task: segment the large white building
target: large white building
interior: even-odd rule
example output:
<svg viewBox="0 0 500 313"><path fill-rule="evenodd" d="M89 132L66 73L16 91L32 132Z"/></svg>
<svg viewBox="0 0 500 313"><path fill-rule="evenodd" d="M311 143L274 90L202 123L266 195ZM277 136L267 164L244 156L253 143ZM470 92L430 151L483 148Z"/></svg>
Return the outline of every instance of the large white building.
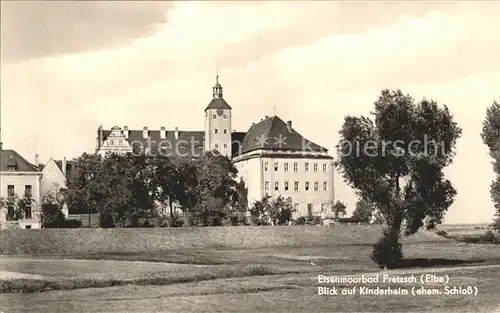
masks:
<svg viewBox="0 0 500 313"><path fill-rule="evenodd" d="M205 129L200 131L181 131L176 126L174 130L166 130L165 126L157 130L151 130L145 127L141 130L130 130L126 125L123 128L116 126L107 131L100 126L97 132L96 152L102 155L107 153L144 152L155 148L169 156L195 157L200 156L206 151L216 150L226 156L231 157L241 176L247 185L249 206L266 195L291 197L297 216L314 215L331 216L334 197L334 171L333 160L326 149L304 138L292 125L291 121L285 122L277 116L266 116L258 122L252 124L246 132L237 132L232 130L232 109L223 97L223 87L219 84L218 77L213 90L213 96L204 113Z"/></svg>
<svg viewBox="0 0 500 313"><path fill-rule="evenodd" d="M32 164L14 150L4 150L0 142L0 198L6 204L0 210L0 228L10 228L35 229L41 227L41 213L40 208L42 197L53 190L57 190L65 186L66 174L66 170L69 165L64 161L55 161L51 158L42 170L38 163L38 155L35 156L35 164ZM20 220L8 220L8 210L14 210L14 207L10 205L8 200L17 198L29 198L33 200L31 207L29 206Z"/></svg>

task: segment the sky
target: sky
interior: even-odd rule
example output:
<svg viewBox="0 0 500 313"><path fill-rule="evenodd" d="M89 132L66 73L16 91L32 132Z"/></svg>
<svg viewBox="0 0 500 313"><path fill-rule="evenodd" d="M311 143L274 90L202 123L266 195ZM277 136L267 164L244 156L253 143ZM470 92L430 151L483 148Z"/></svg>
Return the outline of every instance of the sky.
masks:
<svg viewBox="0 0 500 313"><path fill-rule="evenodd" d="M102 124L107 130L116 125L139 129L143 127L188 130L204 130L204 109L210 100L217 69L224 89L224 98L233 107L233 129L245 132L252 123L274 113L284 120L292 120L294 128L307 138L329 149L333 155L345 115L369 115L381 90L399 88L417 100L427 97L448 106L464 133L457 143L457 156L446 172L458 192L455 202L446 215L445 223L479 223L492 221L494 210L488 190L494 176L487 148L481 141L480 134L486 109L500 94L500 1L481 2L477 1L336 2L264 1L241 2L125 2L1 1L1 138L5 148L14 149L33 162L36 152L43 163L50 158L72 158L95 149L96 130ZM351 214L356 200L354 193L337 174L335 180L335 199L346 203Z"/></svg>

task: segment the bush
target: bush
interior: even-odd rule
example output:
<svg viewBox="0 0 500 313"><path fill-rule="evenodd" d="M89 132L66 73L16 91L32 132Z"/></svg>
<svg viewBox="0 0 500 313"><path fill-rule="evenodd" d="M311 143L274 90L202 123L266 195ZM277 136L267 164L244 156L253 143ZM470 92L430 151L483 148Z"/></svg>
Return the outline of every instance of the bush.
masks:
<svg viewBox="0 0 500 313"><path fill-rule="evenodd" d="M403 257L402 246L397 235L390 232L386 230L381 237L373 247L374 248L371 257L374 262L381 268L387 267L389 269L395 268L400 261L401 261Z"/></svg>
<svg viewBox="0 0 500 313"><path fill-rule="evenodd" d="M440 230L436 232L436 234L445 238L449 238L447 232L443 230Z"/></svg>
<svg viewBox="0 0 500 313"><path fill-rule="evenodd" d="M70 219L71 220L66 220L61 223L61 228L80 228L82 226L82 222L80 220Z"/></svg>
<svg viewBox="0 0 500 313"><path fill-rule="evenodd" d="M307 222L306 217L302 216L300 217L299 217L293 221L293 225L301 226L306 225Z"/></svg>
<svg viewBox="0 0 500 313"><path fill-rule="evenodd" d="M500 240L496 237L496 235L490 230L486 232L485 233L482 237L482 238L485 243L500 244Z"/></svg>
<svg viewBox="0 0 500 313"><path fill-rule="evenodd" d="M113 218L110 214L101 214L100 217L99 226L102 228L115 228L115 226Z"/></svg>

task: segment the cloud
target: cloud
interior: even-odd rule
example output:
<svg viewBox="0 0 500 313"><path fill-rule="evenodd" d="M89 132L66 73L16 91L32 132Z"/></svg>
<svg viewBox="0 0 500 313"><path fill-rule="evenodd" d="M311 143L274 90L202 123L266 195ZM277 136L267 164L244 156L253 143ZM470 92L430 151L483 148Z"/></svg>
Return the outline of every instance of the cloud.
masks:
<svg viewBox="0 0 500 313"><path fill-rule="evenodd" d="M127 43L130 39L150 34L152 24L165 22L165 10L172 4L168 2L126 2L104 1L80 1L76 2L54 1L3 1L1 13L2 27L2 62L14 62L43 56L85 51L108 48Z"/></svg>

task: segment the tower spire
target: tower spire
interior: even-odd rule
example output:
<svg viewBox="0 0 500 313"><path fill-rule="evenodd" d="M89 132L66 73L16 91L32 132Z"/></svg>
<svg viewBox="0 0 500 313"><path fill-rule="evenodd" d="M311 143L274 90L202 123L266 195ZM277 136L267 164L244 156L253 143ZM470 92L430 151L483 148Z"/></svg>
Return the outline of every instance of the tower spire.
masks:
<svg viewBox="0 0 500 313"><path fill-rule="evenodd" d="M218 69L217 67L216 76L216 83L213 88L213 98L222 99L223 97L223 91L222 87L219 82L219 76Z"/></svg>

